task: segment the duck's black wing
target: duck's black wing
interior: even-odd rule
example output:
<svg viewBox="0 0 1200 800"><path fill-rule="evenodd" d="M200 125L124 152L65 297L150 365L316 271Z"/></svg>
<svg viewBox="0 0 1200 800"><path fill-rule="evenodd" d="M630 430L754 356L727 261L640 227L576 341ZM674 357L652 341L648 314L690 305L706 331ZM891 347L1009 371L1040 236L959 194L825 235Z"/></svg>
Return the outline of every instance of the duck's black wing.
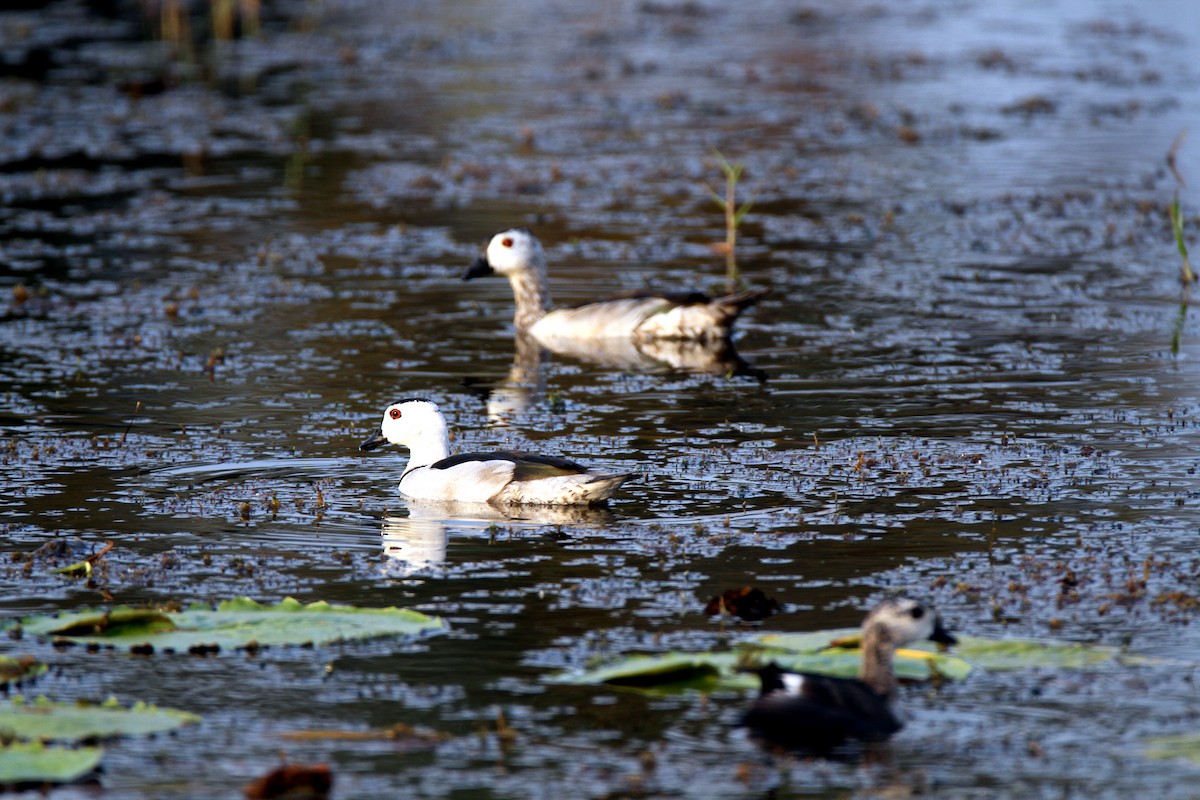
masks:
<svg viewBox="0 0 1200 800"><path fill-rule="evenodd" d="M826 752L851 740L870 742L883 741L902 728L902 723L895 715L887 700L861 681L807 673L788 673L790 686L781 683L772 687L764 675L764 692L744 716L743 723L756 736L767 742L784 747Z"/></svg>
<svg viewBox="0 0 1200 800"><path fill-rule="evenodd" d="M494 451L490 452L457 454L433 463L429 468L442 470L473 461L508 461L514 464L513 480L530 480L561 475L587 473L588 469L584 466L564 458L514 451Z"/></svg>

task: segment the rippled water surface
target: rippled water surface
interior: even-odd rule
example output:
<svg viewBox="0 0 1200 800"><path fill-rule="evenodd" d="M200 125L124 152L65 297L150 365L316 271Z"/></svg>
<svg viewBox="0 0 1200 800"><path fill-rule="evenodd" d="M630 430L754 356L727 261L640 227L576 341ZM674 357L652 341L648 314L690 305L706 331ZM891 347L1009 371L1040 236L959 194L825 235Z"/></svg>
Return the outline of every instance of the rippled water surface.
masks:
<svg viewBox="0 0 1200 800"><path fill-rule="evenodd" d="M1178 134L1200 118L1200 10L1192 2L837 4L667 2L463 4L329 2L268 5L261 37L213 43L196 15L194 57L170 56L133 4L46 3L0 13L0 464L0 616L128 603L212 602L236 595L411 607L446 618L447 633L418 640L194 658L91 654L8 640L0 652L34 654L56 665L33 689L59 697L141 699L202 714L205 722L171 737L109 744L99 784L108 796L158 798L227 796L286 757L331 763L337 797L794 797L805 796L1192 797L1199 768L1143 755L1150 737L1195 732L1200 705L1191 677L1200 649L1195 627L1200 506L1196 316L1180 293L1179 260L1166 211L1178 185L1165 160ZM660 697L545 681L602 655L722 648L753 631L702 614L709 597L749 583L785 604L760 630L803 631L854 625L871 602L894 590L931 598L958 632L1045 637L1123 646L1152 660L1093 669L977 673L962 683L905 690L910 722L877 764L810 762L764 754L735 725L749 698L733 693ZM717 150L746 167L738 190L753 202L737 249L744 281L772 292L740 322L735 354L678 370L680 352L657 353L622 366L517 347L505 282L458 280L484 237L513 224L531 227L545 242L558 303L644 286L722 290ZM404 464L398 451L357 452L389 401L426 395L448 412L456 448L530 447L638 475L604 511L410 509L394 491ZM115 545L87 586L15 558L56 537ZM401 722L446 734L442 740L282 739L287 731L383 729ZM1200 143L1178 148L1186 234L1199 230Z"/></svg>

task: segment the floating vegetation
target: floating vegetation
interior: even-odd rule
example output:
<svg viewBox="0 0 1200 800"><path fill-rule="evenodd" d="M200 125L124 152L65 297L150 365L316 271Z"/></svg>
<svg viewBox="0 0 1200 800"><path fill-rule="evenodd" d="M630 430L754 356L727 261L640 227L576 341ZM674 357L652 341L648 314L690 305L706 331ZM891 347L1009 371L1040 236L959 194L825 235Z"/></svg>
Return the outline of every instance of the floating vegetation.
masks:
<svg viewBox="0 0 1200 800"><path fill-rule="evenodd" d="M54 702L42 696L28 702L24 697L17 696L0 705L0 739L69 743L73 743L127 736L146 736L175 730L186 725L199 723L202 717L185 711L163 708L139 702L130 707L123 707L113 697L101 704L71 703Z"/></svg>
<svg viewBox="0 0 1200 800"><path fill-rule="evenodd" d="M736 259L737 233L745 216L753 206L753 200L748 200L738 205L736 199L737 186L745 168L742 162L730 163L720 151L713 151L725 183L724 195L720 194L710 188L710 194L719 207L723 210L725 222L725 240L718 249L725 254L727 291L734 292L740 277Z"/></svg>
<svg viewBox="0 0 1200 800"><path fill-rule="evenodd" d="M0 654L0 688L4 688L30 680L46 672L48 666L31 656L14 657Z"/></svg>
<svg viewBox="0 0 1200 800"><path fill-rule="evenodd" d="M103 756L103 749L95 747L69 748L54 746L46 746L39 742L15 742L0 746L0 785L7 785L31 783L69 783L81 779L96 769Z"/></svg>
<svg viewBox="0 0 1200 800"><path fill-rule="evenodd" d="M626 656L591 669L557 675L554 682L578 684L607 684L656 692L746 690L758 687L758 678L737 671L739 667L773 661L788 670L854 678L859 672L862 656L857 628L798 634L767 634L740 642L733 651ZM994 671L1037 668L1056 669L1079 669L1134 659L1116 648L1026 639L992 639L962 635L952 654L935 651L935 645L924 643L896 650L894 670L902 681L963 680L976 668Z"/></svg>
<svg viewBox="0 0 1200 800"><path fill-rule="evenodd" d="M140 654L180 652L207 654L228 650L256 650L267 646L300 645L316 646L339 642L393 636L412 636L445 628L441 619L410 610L395 608L363 608L318 602L306 604L289 597L274 606L264 606L247 597L222 602L215 608L197 605L182 611L164 611L124 607L56 616L32 617L19 622L25 634L54 638L57 644L86 644L96 646L126 647Z"/></svg>

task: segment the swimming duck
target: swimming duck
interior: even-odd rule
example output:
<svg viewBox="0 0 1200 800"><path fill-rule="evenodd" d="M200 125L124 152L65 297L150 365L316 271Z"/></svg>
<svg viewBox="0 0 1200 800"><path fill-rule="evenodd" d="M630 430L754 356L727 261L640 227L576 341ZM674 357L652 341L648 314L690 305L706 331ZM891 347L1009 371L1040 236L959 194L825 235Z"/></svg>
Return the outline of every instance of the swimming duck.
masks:
<svg viewBox="0 0 1200 800"><path fill-rule="evenodd" d="M893 709L897 684L893 669L894 652L898 647L924 639L952 645L957 640L945 630L938 615L930 608L908 597L884 600L870 612L862 624L863 659L858 680L784 670L773 662L755 671L761 679L761 694L744 717L743 723L757 737L770 744L826 752L852 739L868 742L883 741L902 728L903 723Z"/></svg>
<svg viewBox="0 0 1200 800"><path fill-rule="evenodd" d="M599 473L564 458L504 451L450 455L447 429L444 417L436 404L426 399L410 398L387 406L379 429L360 445L360 450L369 451L388 443L406 446L410 452L410 458L398 486L399 492L413 499L473 503L555 505L593 505L605 502L632 474Z"/></svg>
<svg viewBox="0 0 1200 800"><path fill-rule="evenodd" d="M681 293L634 292L576 306L551 311L544 251L538 239L528 229L516 228L497 233L463 275L466 280L497 274L507 277L512 285L516 306L514 322L518 332L529 332L545 343L566 339L618 337L632 337L638 339L714 340L728 337L734 321L747 308L767 293L767 289L754 289L713 299L700 292Z"/></svg>

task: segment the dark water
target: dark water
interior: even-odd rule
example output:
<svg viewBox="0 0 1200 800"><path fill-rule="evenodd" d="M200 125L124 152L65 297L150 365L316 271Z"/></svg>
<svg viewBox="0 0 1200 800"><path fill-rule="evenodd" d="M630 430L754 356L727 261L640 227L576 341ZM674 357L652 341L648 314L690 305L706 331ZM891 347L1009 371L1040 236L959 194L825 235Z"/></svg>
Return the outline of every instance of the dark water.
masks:
<svg viewBox="0 0 1200 800"><path fill-rule="evenodd" d="M130 8L108 18L74 2L0 13L0 194L0 461L4 554L31 551L55 536L116 544L93 588L4 559L0 572L4 616L117 602L214 601L235 595L412 607L447 618L451 631L428 639L210 659L87 655L9 641L4 652L34 652L58 666L35 689L59 697L142 699L203 714L206 722L172 737L110 744L100 783L112 797L224 796L286 756L333 765L337 797L901 796L916 791L954 797L1192 796L1198 768L1143 756L1149 737L1194 732L1199 702L1190 675L1200 649L1187 600L1197 589L1197 317L1182 303L1167 207L1177 187L1165 155L1200 110L1196 54L1200 10L1183 3L1065 2L814 6L767 2L744 9L705 3L513 4L322 3L267 8L262 39L197 44L195 62L167 57ZM1095 669L977 674L965 683L905 693L912 719L881 766L769 760L732 727L747 697L657 697L545 684L546 676L597 656L721 647L745 634L700 613L708 597L753 582L788 606L765 630L801 631L853 625L873 599L897 589L932 597L954 629L986 636L1040 636L1125 646L1160 661ZM773 293L739 324L738 353L768 377L622 368L515 352L507 285L457 280L483 237L507 225L530 225L548 246L555 299L564 304L625 287L722 288L722 219L707 190L721 181L713 149L747 165L740 190L754 201L738 250L744 279ZM355 450L388 401L416 394L443 405L461 447L527 446L642 475L604 513L465 520L407 508L395 493L401 457ZM450 734L445 742L284 741L287 730L384 728L400 721ZM1178 153L1187 230L1195 233L1200 145L1186 141ZM494 736L501 709L517 738Z"/></svg>

